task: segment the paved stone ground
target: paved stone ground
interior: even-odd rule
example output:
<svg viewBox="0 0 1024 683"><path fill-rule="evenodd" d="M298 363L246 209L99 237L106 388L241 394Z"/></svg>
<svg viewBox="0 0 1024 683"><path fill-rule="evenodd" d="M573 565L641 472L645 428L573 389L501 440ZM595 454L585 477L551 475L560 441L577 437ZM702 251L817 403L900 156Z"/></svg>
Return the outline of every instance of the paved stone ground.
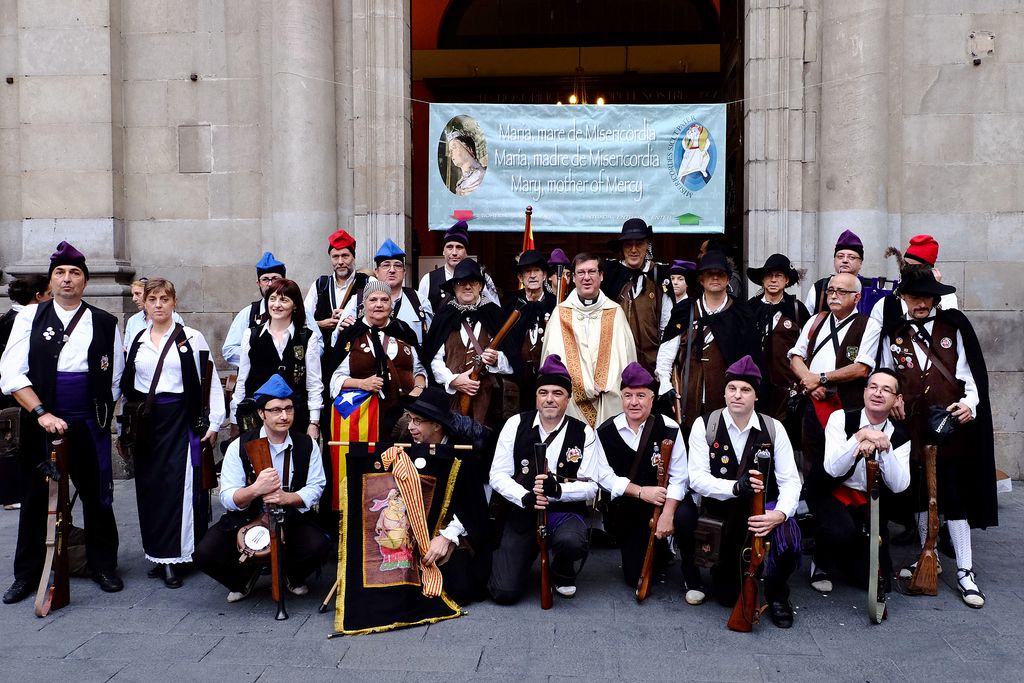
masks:
<svg viewBox="0 0 1024 683"><path fill-rule="evenodd" d="M1001 527L975 534L975 565L989 604L982 610L967 609L954 589L954 563L946 558L938 597L891 597L889 620L878 626L868 625L864 593L840 585L828 598L809 589L805 574L793 582L797 619L791 631L778 630L767 619L750 635L727 631L728 609L710 604L692 608L683 602L674 571L655 586L651 599L638 607L629 588L621 584L617 550L596 549L582 575L576 600L556 599L554 610L541 612L535 594L518 606L472 605L464 618L419 628L381 634L326 640L333 627L333 613L320 615L316 608L334 573L313 581L310 596L289 599L290 620L277 623L265 580L251 599L229 606L225 590L203 575L189 575L182 590L169 590L146 576L148 565L142 556L132 481L118 481L114 497L121 533L121 570L127 589L109 596L87 579L72 579L72 605L42 620L33 616L30 599L15 606L0 606L0 667L4 681L220 681L325 681L329 680L446 681L626 680L777 681L934 681L1021 680L1024 674L1024 585L1017 566L1024 529L1024 491L1001 495ZM0 511L0 585L9 586L18 512ZM897 562L910 553L896 549Z"/></svg>

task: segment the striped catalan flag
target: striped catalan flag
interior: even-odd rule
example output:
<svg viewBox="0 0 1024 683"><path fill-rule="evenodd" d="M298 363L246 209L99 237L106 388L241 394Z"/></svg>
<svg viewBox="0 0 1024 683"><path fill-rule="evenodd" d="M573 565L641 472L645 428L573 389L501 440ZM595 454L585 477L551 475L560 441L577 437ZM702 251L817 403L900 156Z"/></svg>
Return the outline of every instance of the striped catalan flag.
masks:
<svg viewBox="0 0 1024 683"><path fill-rule="evenodd" d="M332 439L337 441L360 442L378 442L378 396L362 390L350 389L342 392L334 401L331 418ZM346 467L346 457L349 450L349 446L330 446L330 455L332 463L331 500L332 510L340 511L339 491Z"/></svg>

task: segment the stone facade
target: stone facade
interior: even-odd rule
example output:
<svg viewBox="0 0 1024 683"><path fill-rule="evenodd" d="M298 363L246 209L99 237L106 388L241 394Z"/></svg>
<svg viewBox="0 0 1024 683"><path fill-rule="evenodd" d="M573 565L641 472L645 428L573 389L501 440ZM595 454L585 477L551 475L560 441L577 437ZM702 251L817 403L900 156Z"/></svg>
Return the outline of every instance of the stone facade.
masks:
<svg viewBox="0 0 1024 683"><path fill-rule="evenodd" d="M133 275L166 275L178 284L181 311L219 347L233 313L256 295L253 265L264 248L276 252L303 287L326 268L324 237L339 224L356 233L361 265L386 236L408 245L411 208L410 3L403 0L0 0L0 265L9 276L41 269L55 242L65 237L87 252L94 277L88 293L112 310L131 312L124 296ZM1024 250L1024 167L1019 144L1024 128L1024 7L1015 0L745 0L745 257L758 264L773 251L787 252L814 279L830 264L832 243L843 228L853 228L867 243L865 273L895 275L895 264L882 258L887 245L904 246L910 235L928 231L941 242L940 269L981 333L990 365L1000 466L1017 479L1024 474L1024 418L1019 417L1024 349L1011 335L1024 327L1024 286L1019 276ZM975 64L970 47L994 47Z"/></svg>

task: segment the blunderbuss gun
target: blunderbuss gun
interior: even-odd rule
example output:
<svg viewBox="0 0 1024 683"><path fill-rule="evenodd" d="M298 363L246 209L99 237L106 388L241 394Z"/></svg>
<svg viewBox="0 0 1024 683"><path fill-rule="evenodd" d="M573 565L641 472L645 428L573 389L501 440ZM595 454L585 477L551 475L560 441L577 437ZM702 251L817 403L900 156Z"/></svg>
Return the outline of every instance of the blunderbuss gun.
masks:
<svg viewBox="0 0 1024 683"><path fill-rule="evenodd" d="M67 606L70 602L70 570L68 550L68 537L70 530L70 503L68 479L69 459L68 446L63 438L51 440L49 460L46 469L49 497L46 533L46 554L34 604L34 611L37 617L44 617L51 611Z"/></svg>
<svg viewBox="0 0 1024 683"><path fill-rule="evenodd" d="M526 303L521 300L517 302L516 307L507 320L490 342L486 350L497 350L507 335L520 319L522 310ZM485 368L482 356L478 356L474 361L469 377L472 381L478 381ZM459 413L466 416L470 413L473 397L468 394L462 393L459 400Z"/></svg>
<svg viewBox="0 0 1024 683"><path fill-rule="evenodd" d="M663 505L655 505L650 523L650 532L639 581L636 592L637 603L643 602L649 595L651 578L653 573L656 537L656 531L663 509ZM658 486L664 488L668 486L668 470L671 459L671 454L673 446L673 441L666 439L661 442L657 465L657 476Z"/></svg>
<svg viewBox="0 0 1024 683"><path fill-rule="evenodd" d="M551 609L553 605L550 562L548 548L547 508L537 510L537 540L539 549L541 582L541 607L545 610ZM546 450L547 445L543 443L534 444L534 454L536 470L539 474L548 474Z"/></svg>
<svg viewBox="0 0 1024 683"><path fill-rule="evenodd" d="M936 543L939 531L939 524L937 506L937 482L936 465L937 449L935 445L926 445L923 449L923 458L928 498L928 525L926 539L911 580L908 590L911 594L937 595L938 589L938 575L939 563L936 551Z"/></svg>
<svg viewBox="0 0 1024 683"><path fill-rule="evenodd" d="M282 553L284 541L284 507L277 504L264 504L264 510L267 516L270 535L270 559L272 586L272 597L277 605L276 620L285 620L289 618L286 610L284 598L285 591ZM254 472L258 473L273 466L269 443L266 439L254 439L245 445L246 453L252 465ZM282 481L283 487L287 487L288 471L288 459L286 455L284 477Z"/></svg>
<svg viewBox="0 0 1024 683"><path fill-rule="evenodd" d="M742 580L742 589L726 626L731 630L750 633L757 622L764 607L760 596L759 575L760 569L769 548L769 543L762 537L752 535L750 548L744 549L744 559L747 564ZM766 475L771 462L771 457L760 457L760 452L769 452L770 444L765 444L755 455L754 465L759 474L751 475L751 479L757 479L763 484L767 479ZM765 492L763 488L753 494L751 506L751 516L765 515Z"/></svg>

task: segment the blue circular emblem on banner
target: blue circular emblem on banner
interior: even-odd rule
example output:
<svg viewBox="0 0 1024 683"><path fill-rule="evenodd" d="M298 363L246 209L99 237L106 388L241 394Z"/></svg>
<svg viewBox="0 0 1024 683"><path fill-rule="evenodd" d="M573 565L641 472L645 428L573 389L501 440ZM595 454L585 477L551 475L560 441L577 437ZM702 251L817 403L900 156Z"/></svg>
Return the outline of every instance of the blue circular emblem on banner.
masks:
<svg viewBox="0 0 1024 683"><path fill-rule="evenodd" d="M713 177L717 164L717 146L708 128L698 122L693 122L681 131L674 144L673 166L678 182L689 191L696 192L704 188Z"/></svg>

